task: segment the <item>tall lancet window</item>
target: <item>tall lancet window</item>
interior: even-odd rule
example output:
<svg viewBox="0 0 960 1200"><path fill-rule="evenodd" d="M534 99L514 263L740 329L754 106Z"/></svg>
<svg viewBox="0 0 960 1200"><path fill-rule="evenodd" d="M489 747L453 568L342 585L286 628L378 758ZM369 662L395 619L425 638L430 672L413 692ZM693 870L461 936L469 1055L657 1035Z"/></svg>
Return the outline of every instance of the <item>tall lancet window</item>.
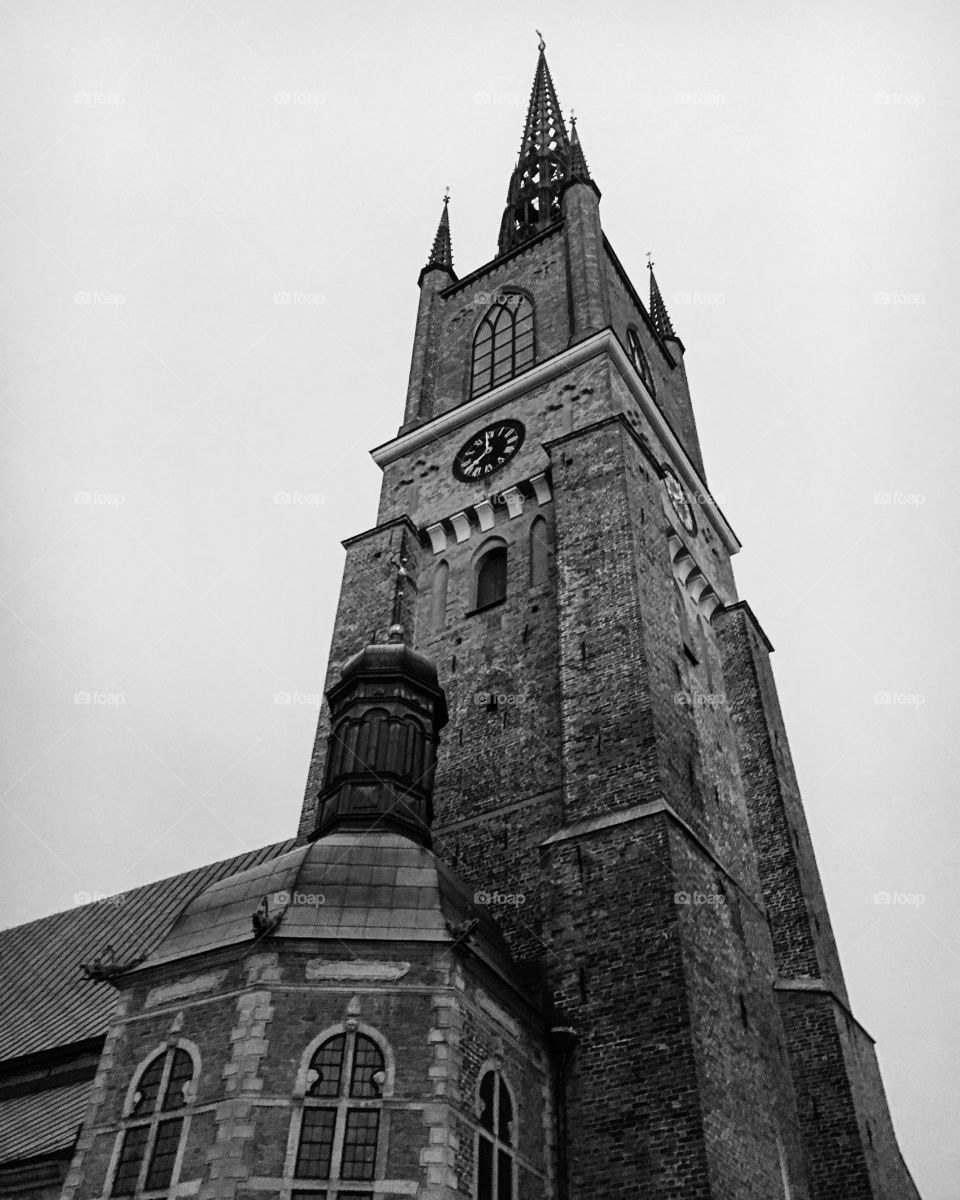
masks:
<svg viewBox="0 0 960 1200"><path fill-rule="evenodd" d="M355 1030L347 1029L324 1040L310 1057L294 1173L297 1182L322 1181L325 1186L320 1193L295 1190L295 1196L342 1200L373 1196L373 1180L382 1177L382 1152L385 1148L381 1132L382 1101L387 1075L383 1049L372 1037Z"/></svg>
<svg viewBox="0 0 960 1200"><path fill-rule="evenodd" d="M146 1064L128 1098L125 1112L124 1129L114 1169L110 1195L122 1197L167 1191L175 1181L175 1174L179 1169L179 1153L188 1117L186 1110L192 1101L195 1065L190 1053L181 1047L172 1047L156 1055Z"/></svg>
<svg viewBox="0 0 960 1200"><path fill-rule="evenodd" d="M515 1150L514 1107L510 1092L500 1072L490 1068L482 1077L479 1090L479 1130L477 1136L476 1169L476 1200L515 1200Z"/></svg>
<svg viewBox="0 0 960 1200"><path fill-rule="evenodd" d="M646 357L643 351L637 331L630 327L627 331L627 348L630 359L650 394L654 394L653 380Z"/></svg>
<svg viewBox="0 0 960 1200"><path fill-rule="evenodd" d="M534 362L534 316L532 303L525 297L514 292L503 296L491 306L482 319L475 335L473 349L471 396L481 395L532 366Z"/></svg>

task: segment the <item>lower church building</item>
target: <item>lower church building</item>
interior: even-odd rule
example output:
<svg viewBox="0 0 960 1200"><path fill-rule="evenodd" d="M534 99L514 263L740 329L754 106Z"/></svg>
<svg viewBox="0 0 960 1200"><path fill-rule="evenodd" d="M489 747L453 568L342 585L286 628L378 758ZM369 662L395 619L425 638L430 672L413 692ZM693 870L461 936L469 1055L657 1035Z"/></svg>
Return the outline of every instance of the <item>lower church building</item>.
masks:
<svg viewBox="0 0 960 1200"><path fill-rule="evenodd" d="M372 453L384 476L377 525L349 538L326 687L299 828L288 841L0 933L0 1196L29 1200L402 1200L917 1200L897 1145L870 1036L851 1011L778 703L767 636L736 587L730 561L740 544L707 485L679 340L650 266L648 299L642 300L600 226L599 195L575 127L565 123L541 45L518 161L510 179L495 258L461 279L454 270L447 200L423 270L403 424Z"/></svg>

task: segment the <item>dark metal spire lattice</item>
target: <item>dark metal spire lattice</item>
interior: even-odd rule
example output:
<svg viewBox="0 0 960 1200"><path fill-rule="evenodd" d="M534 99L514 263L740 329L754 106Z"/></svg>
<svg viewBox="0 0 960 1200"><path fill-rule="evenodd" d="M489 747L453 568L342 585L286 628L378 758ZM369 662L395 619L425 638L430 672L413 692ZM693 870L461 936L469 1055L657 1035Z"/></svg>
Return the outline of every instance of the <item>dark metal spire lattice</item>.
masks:
<svg viewBox="0 0 960 1200"><path fill-rule="evenodd" d="M545 55L541 37L539 56L517 163L511 177L499 241L499 252L504 253L540 233L560 217L560 198L563 185L571 176L571 145Z"/></svg>
<svg viewBox="0 0 960 1200"><path fill-rule="evenodd" d="M650 275L650 296L649 311L655 330L660 338L677 338L655 277L652 261L648 261L648 268Z"/></svg>

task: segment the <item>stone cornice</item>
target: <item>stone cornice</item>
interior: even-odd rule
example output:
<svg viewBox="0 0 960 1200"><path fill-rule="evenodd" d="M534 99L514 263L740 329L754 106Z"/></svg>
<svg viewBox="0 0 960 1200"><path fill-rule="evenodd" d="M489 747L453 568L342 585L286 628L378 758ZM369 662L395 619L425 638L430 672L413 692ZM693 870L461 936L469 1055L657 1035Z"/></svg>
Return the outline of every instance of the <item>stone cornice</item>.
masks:
<svg viewBox="0 0 960 1200"><path fill-rule="evenodd" d="M824 980L808 978L777 978L774 983L774 990L784 992L797 992L824 996L831 1000L862 1033L874 1045L876 1041L854 1015L843 998Z"/></svg>
<svg viewBox="0 0 960 1200"><path fill-rule="evenodd" d="M656 815L664 815L692 841L737 891L766 922L766 913L759 901L724 865L711 847L676 811L666 800L660 798L578 821L557 831L539 844L541 850L564 841L581 838L598 831L625 824L641 821Z"/></svg>
<svg viewBox="0 0 960 1200"><path fill-rule="evenodd" d="M370 455L381 468L498 408L512 400L588 361L605 353L614 365L641 411L656 433L672 465L691 492L695 494L701 508L729 554L738 553L741 544L679 440L672 427L643 384L615 333L608 327L579 342L488 392L443 413L428 422L373 449Z"/></svg>

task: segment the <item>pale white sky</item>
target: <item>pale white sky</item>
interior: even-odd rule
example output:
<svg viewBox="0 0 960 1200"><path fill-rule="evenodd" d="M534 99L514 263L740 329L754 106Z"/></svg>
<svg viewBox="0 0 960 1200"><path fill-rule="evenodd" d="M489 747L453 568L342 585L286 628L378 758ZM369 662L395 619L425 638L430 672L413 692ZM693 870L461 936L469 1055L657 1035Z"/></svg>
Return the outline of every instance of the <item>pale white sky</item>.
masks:
<svg viewBox="0 0 960 1200"><path fill-rule="evenodd" d="M0 644L6 675L0 791L6 885L0 919L10 924L72 905L76 893L110 893L292 834L296 826L341 570L340 539L374 524L379 474L365 452L394 434L402 413L420 270L449 184L456 265L462 275L491 258L543 28L564 114L574 106L608 237L641 290L648 248L683 342L711 485L746 547L735 563L741 591L772 638L783 707L855 1010L875 1037L901 1145L926 1200L956 1200L960 1063L953 1014L960 1000L955 881L960 855L956 810L958 634L949 610L957 587L956 473L958 13L950 3L700 3L401 3L6 1L0 5L1 432L3 497ZM876 893L923 900L878 905Z"/></svg>

